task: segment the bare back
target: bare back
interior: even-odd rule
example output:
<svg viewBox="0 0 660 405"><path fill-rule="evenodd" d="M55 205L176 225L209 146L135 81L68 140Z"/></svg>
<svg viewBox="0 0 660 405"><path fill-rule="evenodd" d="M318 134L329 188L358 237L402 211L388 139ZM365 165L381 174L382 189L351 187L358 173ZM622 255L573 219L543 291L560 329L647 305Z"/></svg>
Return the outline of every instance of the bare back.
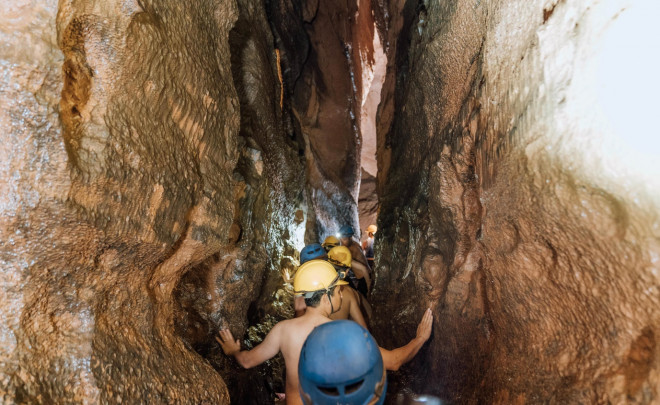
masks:
<svg viewBox="0 0 660 405"><path fill-rule="evenodd" d="M301 349L307 337L316 326L330 321L330 319L322 315L307 310L304 316L280 322L278 325L282 325L280 340L280 349L285 360L286 370L286 401L288 405L294 405L303 404L299 391L298 365Z"/></svg>
<svg viewBox="0 0 660 405"><path fill-rule="evenodd" d="M350 287L346 287L342 289L342 304L340 310L328 316L333 320L340 320L351 319L366 328L366 323L360 308L360 300L359 293Z"/></svg>
<svg viewBox="0 0 660 405"><path fill-rule="evenodd" d="M350 244L346 245L346 247L350 250L352 258L352 260L354 260L362 264L368 268L368 263L366 258L362 250L360 245L358 243L351 239Z"/></svg>

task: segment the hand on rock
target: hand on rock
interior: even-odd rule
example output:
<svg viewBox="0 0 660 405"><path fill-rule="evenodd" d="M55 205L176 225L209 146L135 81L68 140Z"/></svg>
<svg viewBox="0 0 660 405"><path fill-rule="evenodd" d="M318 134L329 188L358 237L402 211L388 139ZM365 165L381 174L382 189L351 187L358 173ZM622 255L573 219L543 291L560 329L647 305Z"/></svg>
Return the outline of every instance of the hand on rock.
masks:
<svg viewBox="0 0 660 405"><path fill-rule="evenodd" d="M219 338L217 335L215 339L221 346L223 351L226 355L231 356L241 351L239 340L234 340L232 333L229 329L223 329L219 331Z"/></svg>
<svg viewBox="0 0 660 405"><path fill-rule="evenodd" d="M431 334L433 322L433 317L431 309L428 307L424 314L422 319L418 325L416 337L423 340L425 342L428 340Z"/></svg>

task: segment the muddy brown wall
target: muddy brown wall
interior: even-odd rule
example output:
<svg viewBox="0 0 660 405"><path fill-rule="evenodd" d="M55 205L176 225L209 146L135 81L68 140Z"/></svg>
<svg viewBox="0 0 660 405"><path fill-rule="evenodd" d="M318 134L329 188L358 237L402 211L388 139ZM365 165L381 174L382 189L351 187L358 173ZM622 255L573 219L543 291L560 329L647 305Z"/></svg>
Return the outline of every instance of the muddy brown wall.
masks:
<svg viewBox="0 0 660 405"><path fill-rule="evenodd" d="M360 175L360 158L361 146L360 123L361 76L360 51L370 54L373 50L372 39L373 19L368 1L306 1L289 0L266 2L277 46L281 49L283 74L287 97L291 97L291 104L297 128L306 146L306 172L308 180L309 210L306 241L312 243L336 232L341 225L350 224L359 229L357 206Z"/></svg>
<svg viewBox="0 0 660 405"><path fill-rule="evenodd" d="M233 223L230 232L235 244L194 267L182 279L175 293L180 305L176 320L177 329L189 346L207 358L220 373L227 384L232 402L239 404L262 404L272 402L276 392L283 392L283 360L280 355L263 365L246 370L222 353L214 338L220 328L226 326L250 348L260 343L275 322L293 317L291 284L287 285L298 263L298 250L303 246L307 215L307 198L305 188L305 144L296 128L288 98L282 100L281 55L279 61L264 4L258 0L238 0L238 18L229 34L232 78L240 101L240 130L238 134L239 158L233 174L236 199Z"/></svg>
<svg viewBox="0 0 660 405"><path fill-rule="evenodd" d="M435 311L434 331L430 341L414 361L398 373L390 373L390 400L403 391L431 393L457 403L650 403L659 401L660 279L660 229L657 191L621 168L612 168L599 146L601 116L594 120L595 103L587 104L589 71L604 34L626 13L628 3L541 1L456 1L392 2L380 25L388 39L389 68L380 109L379 146L379 185L380 203L377 272L372 304L376 311L375 332L380 345L392 347L408 341L426 305Z"/></svg>
<svg viewBox="0 0 660 405"><path fill-rule="evenodd" d="M248 322L258 323L268 316L268 306L256 301L271 302L273 294L280 298L280 314L288 311L283 286L302 241L306 218L301 148L280 108L275 52L261 5L238 1L107 1L1 1L0 6L0 95L0 262L2 266L0 296L0 395L3 403L139 402L150 403L228 403L229 397L223 378L195 350L211 358L213 336L223 324L242 337ZM226 376L235 366L220 358L212 364ZM247 34L255 20L261 24L253 37ZM254 69L237 67L249 63Z"/></svg>

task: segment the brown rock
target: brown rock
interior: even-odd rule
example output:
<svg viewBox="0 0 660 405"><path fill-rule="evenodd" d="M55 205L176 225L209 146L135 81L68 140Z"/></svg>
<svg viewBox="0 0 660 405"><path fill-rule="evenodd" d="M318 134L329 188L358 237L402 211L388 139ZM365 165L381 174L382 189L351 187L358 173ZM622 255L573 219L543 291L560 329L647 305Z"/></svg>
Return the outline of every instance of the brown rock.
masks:
<svg viewBox="0 0 660 405"><path fill-rule="evenodd" d="M285 87L292 98L292 109L300 135L300 143L305 145L306 173L308 180L308 221L305 239L308 243L317 242L329 234L336 232L341 225L350 224L359 229L357 205L360 176L360 122L361 78L360 49L366 55L372 55L373 23L369 1L304 2L293 0L271 3L269 8L276 41L281 47Z"/></svg>
<svg viewBox="0 0 660 405"><path fill-rule="evenodd" d="M658 195L592 146L603 128L582 105L595 105L585 84L600 38L628 12L599 2L526 1L358 2L223 0L136 2L20 1L0 1L0 334L0 394L3 403L229 403L268 403L282 386L282 358L248 371L222 354L213 337L226 326L249 348L259 343L277 321L292 316L290 280L298 263L298 249L348 223L363 229L378 212L377 265L372 301L374 333L382 346L393 348L409 341L423 310L430 305L436 315L433 337L414 361L389 377L389 400L404 392L431 393L458 403L653 403L658 401L658 327L660 319ZM373 18L389 60L377 121L377 179L360 173L361 58L373 62Z"/></svg>
<svg viewBox="0 0 660 405"><path fill-rule="evenodd" d="M160 2L156 4L80 2L25 1L2 4L2 95L2 144L0 251L2 259L2 345L1 364L3 402L36 403L105 402L135 402L156 403L195 402L229 403L224 381L201 357L186 348L173 329L173 290L183 273L223 249L233 217L232 172L237 158L238 102L231 78L228 34L237 13L232 2Z"/></svg>
<svg viewBox="0 0 660 405"><path fill-rule="evenodd" d="M591 110L579 110L587 98L584 78L600 39L617 10L557 1L547 8L525 1L508 2L454 1L390 3L387 18L379 26L389 39L389 71L383 90L379 131L379 229L376 280L372 296L377 340L387 348L403 344L410 338L425 307L432 307L436 316L431 342L403 372L390 376L389 396L408 391L431 393L458 403L653 403L658 401L657 347L660 297L657 258L659 254L656 195L630 179L610 177L598 160L599 148L585 149L599 133L591 127Z"/></svg>

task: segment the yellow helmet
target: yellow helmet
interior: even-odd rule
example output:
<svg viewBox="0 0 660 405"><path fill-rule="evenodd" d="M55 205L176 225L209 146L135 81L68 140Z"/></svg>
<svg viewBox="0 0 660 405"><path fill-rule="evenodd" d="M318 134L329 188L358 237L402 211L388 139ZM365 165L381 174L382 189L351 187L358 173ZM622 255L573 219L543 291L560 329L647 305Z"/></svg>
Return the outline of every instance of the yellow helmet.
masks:
<svg viewBox="0 0 660 405"><path fill-rule="evenodd" d="M344 246L338 246L332 248L328 253L328 261L334 264L341 266L351 268L352 256L350 250Z"/></svg>
<svg viewBox="0 0 660 405"><path fill-rule="evenodd" d="M326 237L322 245L326 250L328 250L335 247L340 245L340 242L338 238L333 235L329 235L331 236Z"/></svg>
<svg viewBox="0 0 660 405"><path fill-rule="evenodd" d="M374 235L377 231L377 226L372 224L373 225L368 226L366 230L369 233L374 233Z"/></svg>
<svg viewBox="0 0 660 405"><path fill-rule="evenodd" d="M311 297L316 291L327 291L331 288L338 285L347 285L348 283L340 279L339 275L331 264L322 260L312 260L300 266L295 274L293 282L294 290L294 294L300 296Z"/></svg>

